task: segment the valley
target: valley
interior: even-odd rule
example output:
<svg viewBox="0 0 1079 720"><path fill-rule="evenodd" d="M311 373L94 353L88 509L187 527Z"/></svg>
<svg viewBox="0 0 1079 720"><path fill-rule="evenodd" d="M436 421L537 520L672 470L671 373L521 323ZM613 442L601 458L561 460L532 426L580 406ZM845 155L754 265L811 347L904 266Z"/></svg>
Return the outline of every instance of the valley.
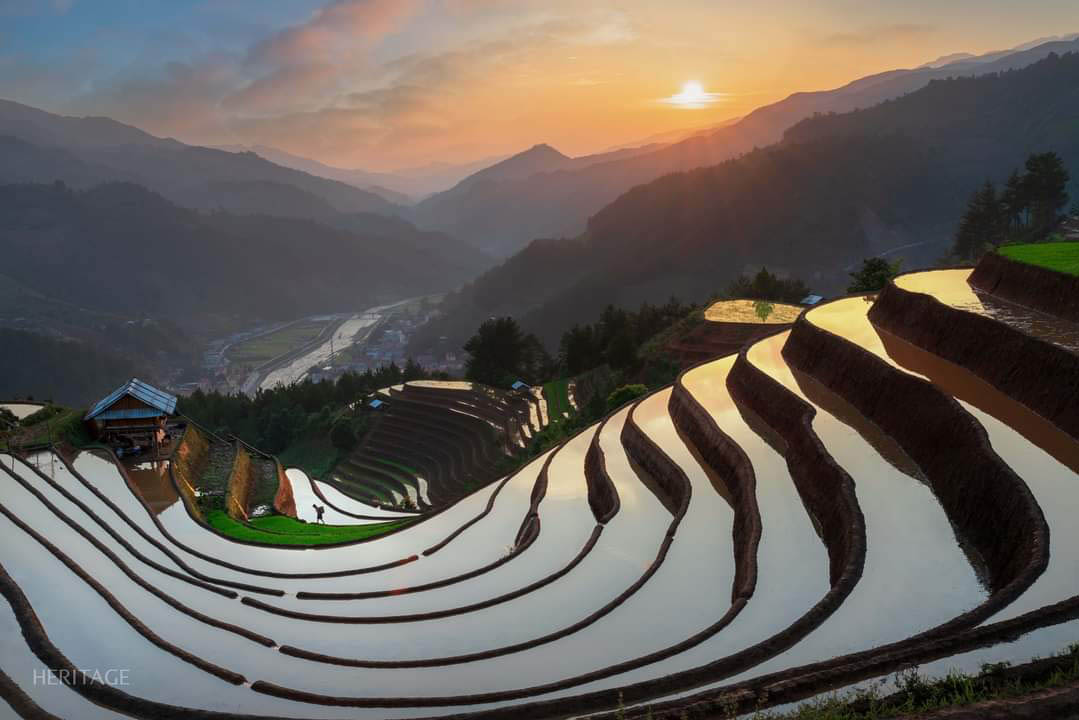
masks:
<svg viewBox="0 0 1079 720"><path fill-rule="evenodd" d="M477 2L426 0L164 3L67 0L0 7L0 294L0 717L24 720L735 720L1079 720L1079 133L1079 38L1068 2L817 3Z"/></svg>

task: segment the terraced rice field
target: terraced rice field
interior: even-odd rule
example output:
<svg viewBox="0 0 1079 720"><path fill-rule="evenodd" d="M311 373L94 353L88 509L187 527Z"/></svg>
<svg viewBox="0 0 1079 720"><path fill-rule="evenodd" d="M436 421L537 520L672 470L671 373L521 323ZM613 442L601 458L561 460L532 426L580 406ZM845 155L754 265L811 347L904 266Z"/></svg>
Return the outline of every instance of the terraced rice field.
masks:
<svg viewBox="0 0 1079 720"><path fill-rule="evenodd" d="M327 523L354 527L404 520L410 524L379 539L317 549L253 546L214 534L189 514L164 467L150 464L127 473L99 454L0 456L0 592L0 669L30 703L61 718L347 718L641 716L723 713L794 701L910 667L977 669L981 661L1023 661L1079 639L1079 560L1074 519L1079 509L1079 439L1071 429L1075 403L1056 403L1044 383L1071 388L1079 375L1079 329L969 291L965 270L907 275L875 298L850 297L819 306L733 354L710 359L684 372L677 382L621 409L506 478L483 477L473 492L462 479L512 448L545 412L464 386L411 383L385 392L401 414L387 417L346 476L314 480L293 469L286 474L302 520L314 504L328 505ZM128 669L124 683L72 682L43 690L32 679L45 668ZM382 507L393 493L438 506L419 515ZM1007 360L1030 371L995 377L994 364ZM1007 357L993 357L984 347L1008 348Z"/></svg>
<svg viewBox="0 0 1079 720"><path fill-rule="evenodd" d="M511 393L460 381L417 381L382 390L379 397L383 402L374 425L359 448L337 465L324 480L341 492L369 504L398 509L425 509L443 507L498 478L500 468L526 445L534 433L546 426L548 418L547 405L542 394Z"/></svg>

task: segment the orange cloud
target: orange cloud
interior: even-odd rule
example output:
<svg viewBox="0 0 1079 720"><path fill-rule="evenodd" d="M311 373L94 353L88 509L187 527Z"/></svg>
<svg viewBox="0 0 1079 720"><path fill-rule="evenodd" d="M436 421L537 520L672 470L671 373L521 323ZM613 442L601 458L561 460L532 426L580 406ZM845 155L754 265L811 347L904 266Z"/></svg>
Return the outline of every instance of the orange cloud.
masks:
<svg viewBox="0 0 1079 720"><path fill-rule="evenodd" d="M302 64L323 60L331 56L343 46L361 40L369 42L377 40L394 31L415 14L418 4L415 0L337 0L316 12L308 22L281 31L258 44L252 50L250 56L252 61L271 64Z"/></svg>

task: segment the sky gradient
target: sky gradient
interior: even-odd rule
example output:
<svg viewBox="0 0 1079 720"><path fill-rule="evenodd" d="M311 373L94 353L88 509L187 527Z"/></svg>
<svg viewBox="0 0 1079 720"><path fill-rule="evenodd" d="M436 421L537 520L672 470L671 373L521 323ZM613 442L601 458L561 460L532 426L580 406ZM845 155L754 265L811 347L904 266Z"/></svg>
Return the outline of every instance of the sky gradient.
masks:
<svg viewBox="0 0 1079 720"><path fill-rule="evenodd" d="M62 113L106 115L158 134L200 144L265 144L337 166L385 170L503 155L546 141L569 155L588 154L676 130L710 126L797 91L827 89L874 72L917 65L954 52L982 53L1007 48L1038 38L1079 32L1079 10L1073 0L934 0L798 0L679 0L602 3L579 0L5 0L0 0L0 97Z"/></svg>

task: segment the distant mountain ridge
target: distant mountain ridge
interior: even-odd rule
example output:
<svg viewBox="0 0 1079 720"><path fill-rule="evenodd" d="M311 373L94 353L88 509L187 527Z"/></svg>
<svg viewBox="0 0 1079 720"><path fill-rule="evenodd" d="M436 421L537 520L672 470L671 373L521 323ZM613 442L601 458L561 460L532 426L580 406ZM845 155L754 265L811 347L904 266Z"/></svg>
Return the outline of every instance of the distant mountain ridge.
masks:
<svg viewBox="0 0 1079 720"><path fill-rule="evenodd" d="M1057 151L1073 174L1073 197L1079 190L1079 94L1079 52L1061 56L1052 54L1020 70L934 80L918 90L862 110L810 116L786 131L782 142L706 168L670 174L634 188L591 217L586 232L573 239L539 239L446 299L447 314L423 329L415 338L414 351L442 336L461 344L487 316L510 314L553 349L561 333L575 323L591 321L608 303L631 307L643 301L662 302L674 294L683 300L702 300L725 287L737 274L761 268L797 275L823 294L843 293L846 285L845 269L867 257L900 248L905 270L920 268L946 254L966 199L987 177L1001 181L1032 152Z"/></svg>
<svg viewBox="0 0 1079 720"><path fill-rule="evenodd" d="M400 205L408 205L429 195L448 189L469 175L501 161L502 157L488 158L467 163L433 163L427 166L384 172L342 168L329 165L275 148L263 145L228 145L217 148L230 152L252 152L277 164L306 172L317 176L340 181L377 194L392 203Z"/></svg>
<svg viewBox="0 0 1079 720"><path fill-rule="evenodd" d="M475 182L480 172L447 191L434 195L407 212L407 216L422 227L441 229L498 256L509 256L534 238L575 236L584 230L587 218L631 188L669 173L710 166L780 140L785 130L814 113L845 112L902 96L927 85L930 81L959 74L982 75L1030 65L1054 52L1058 54L1079 49L1079 40L1071 37L974 58L965 58L941 66L889 71L868 76L832 90L796 93L779 102L756 109L737 122L667 145L591 156L586 159L560 159L545 151L544 168L526 177L502 178L495 182ZM536 148L515 157L531 157Z"/></svg>
<svg viewBox="0 0 1079 720"><path fill-rule="evenodd" d="M396 206L378 195L347 184L277 165L252 153L236 153L185 144L172 139L159 138L134 127L105 118L80 118L57 115L9 101L0 100L0 135L18 139L23 145L6 144L3 148L15 154L0 156L0 182L49 182L60 178L78 186L111 181L128 181L142 184L185 206L203 209L223 208L246 212L255 189L244 184L273 183L278 191L272 201L263 203L262 211L294 215L288 195L294 187L298 206L310 208L309 196L316 196L336 212L396 212ZM33 153L49 159L47 172L32 160ZM80 180L67 179L64 162ZM235 205L230 190L240 194Z"/></svg>

